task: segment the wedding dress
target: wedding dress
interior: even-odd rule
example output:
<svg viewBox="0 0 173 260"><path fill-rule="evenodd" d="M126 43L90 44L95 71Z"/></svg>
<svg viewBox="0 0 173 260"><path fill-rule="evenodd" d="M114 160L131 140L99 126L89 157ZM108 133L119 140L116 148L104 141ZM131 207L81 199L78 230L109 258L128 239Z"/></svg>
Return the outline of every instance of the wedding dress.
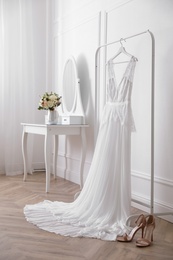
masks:
<svg viewBox="0 0 173 260"><path fill-rule="evenodd" d="M24 209L24 213L27 220L42 229L51 232L65 236L78 237L88 237L111 241L116 240L117 235L122 235L125 233L129 233L130 229L126 224L126 218L130 215L131 199L130 163L131 145L131 133L134 129L134 124L131 107L131 95L136 58L132 56L126 68L123 76L121 82L117 84L114 70L113 59L110 59L107 64L108 70L107 99L103 112L94 154L90 169L82 191L75 201L70 203L55 201L54 202L46 200L40 203L32 205L26 205Z"/></svg>

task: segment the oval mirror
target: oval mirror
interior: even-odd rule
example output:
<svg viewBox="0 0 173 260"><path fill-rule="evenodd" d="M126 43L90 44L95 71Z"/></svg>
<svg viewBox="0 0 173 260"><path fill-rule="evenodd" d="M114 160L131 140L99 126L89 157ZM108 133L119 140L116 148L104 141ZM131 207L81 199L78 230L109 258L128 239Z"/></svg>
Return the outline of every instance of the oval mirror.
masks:
<svg viewBox="0 0 173 260"><path fill-rule="evenodd" d="M76 101L76 89L79 79L78 79L76 63L73 57L70 57L66 62L64 67L63 78L63 109L65 113L70 114L74 112Z"/></svg>

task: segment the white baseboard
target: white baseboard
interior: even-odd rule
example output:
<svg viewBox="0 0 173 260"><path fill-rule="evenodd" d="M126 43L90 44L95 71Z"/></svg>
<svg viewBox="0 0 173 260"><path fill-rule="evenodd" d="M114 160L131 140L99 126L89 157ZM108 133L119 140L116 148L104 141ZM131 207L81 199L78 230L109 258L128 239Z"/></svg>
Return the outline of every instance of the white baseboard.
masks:
<svg viewBox="0 0 173 260"><path fill-rule="evenodd" d="M173 223L173 209L172 205L167 205L157 201L154 201L153 214L170 222ZM143 197L132 194L132 206L146 212L150 214L151 213L150 200ZM147 205L149 206L144 206Z"/></svg>
<svg viewBox="0 0 173 260"><path fill-rule="evenodd" d="M165 179L155 176L154 179L154 190L153 213L164 219L173 223L173 206L172 199L173 181ZM150 213L152 212L151 208L150 191L150 186L151 184L150 179L150 175L145 173L134 171L132 171L132 206L133 206L140 209L145 211L146 212ZM149 205L147 206L144 205Z"/></svg>
<svg viewBox="0 0 173 260"><path fill-rule="evenodd" d="M79 175L75 172L67 170L67 172L65 169L58 167L57 168L56 172L57 176L58 176L62 178L66 179L77 184L79 184Z"/></svg>

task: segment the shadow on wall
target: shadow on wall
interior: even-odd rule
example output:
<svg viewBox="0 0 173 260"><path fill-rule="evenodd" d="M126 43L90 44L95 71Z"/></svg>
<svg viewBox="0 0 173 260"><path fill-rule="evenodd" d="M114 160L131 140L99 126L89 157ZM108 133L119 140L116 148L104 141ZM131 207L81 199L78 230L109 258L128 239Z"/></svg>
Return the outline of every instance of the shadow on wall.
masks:
<svg viewBox="0 0 173 260"><path fill-rule="evenodd" d="M86 124L87 122L90 126L93 125L94 121L94 107L92 95L91 85L91 81L89 75L89 71L88 64L86 58L83 54L80 54L77 59L78 77L79 75L80 81L80 85L81 95L83 106L84 111L86 118Z"/></svg>
<svg viewBox="0 0 173 260"><path fill-rule="evenodd" d="M94 114L95 116L94 110L94 106L92 92L93 94L92 88L91 81L89 73L89 69L88 64L86 57L82 54L80 54L76 59L77 70L78 72L78 76L80 80L80 86L81 96L86 122L89 126L90 127L86 129L87 141L87 150L89 154L89 157L93 157L92 156L94 149ZM76 148L81 146L79 138L76 136L68 136L68 142L69 142L68 146L70 150L69 151L70 154L76 154L76 156L81 156L79 155L81 154L77 155ZM80 150L79 148L79 152L80 154Z"/></svg>

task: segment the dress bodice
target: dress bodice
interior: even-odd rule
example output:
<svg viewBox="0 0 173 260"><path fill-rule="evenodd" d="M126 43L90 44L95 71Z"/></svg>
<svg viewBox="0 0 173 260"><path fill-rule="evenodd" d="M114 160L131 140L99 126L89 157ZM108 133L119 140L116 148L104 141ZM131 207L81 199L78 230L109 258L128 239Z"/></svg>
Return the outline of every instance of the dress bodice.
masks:
<svg viewBox="0 0 173 260"><path fill-rule="evenodd" d="M107 100L105 112L111 110L114 120L119 120L121 124L121 125L125 125L131 129L131 131L135 131L135 125L132 112L131 105L131 97L133 81L134 73L136 63L136 59L133 55L129 61L121 80L119 84L117 82L114 69L113 59L108 60L108 73L107 94ZM107 118L107 116L104 117Z"/></svg>
<svg viewBox="0 0 173 260"><path fill-rule="evenodd" d="M131 97L131 93L133 80L134 73L136 62L136 58L133 56L132 56L126 68L121 80L119 84L117 82L114 69L113 59L110 59L108 62L108 75L107 94L107 101L110 102L119 102L130 101Z"/></svg>

